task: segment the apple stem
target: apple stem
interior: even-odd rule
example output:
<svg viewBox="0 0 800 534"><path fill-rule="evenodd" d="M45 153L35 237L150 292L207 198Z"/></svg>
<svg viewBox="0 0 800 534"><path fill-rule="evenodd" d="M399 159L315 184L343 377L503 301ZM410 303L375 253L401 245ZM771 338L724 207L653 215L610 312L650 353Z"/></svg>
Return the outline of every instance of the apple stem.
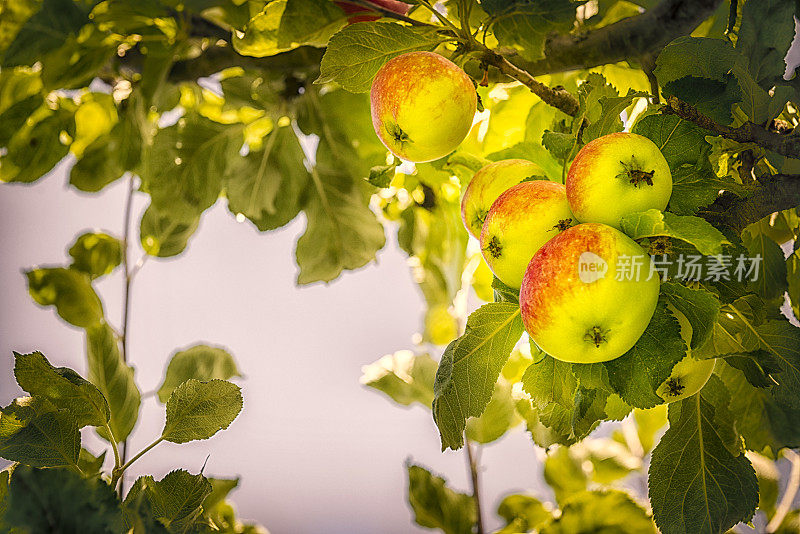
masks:
<svg viewBox="0 0 800 534"><path fill-rule="evenodd" d="M608 333L604 333L602 329L598 326L594 326L587 331L584 337L585 341L593 343L597 347L599 348L601 344L607 342L606 335Z"/></svg>
<svg viewBox="0 0 800 534"><path fill-rule="evenodd" d="M502 246L496 236L492 236L484 250L488 251L489 254L494 258L499 258L502 253Z"/></svg>

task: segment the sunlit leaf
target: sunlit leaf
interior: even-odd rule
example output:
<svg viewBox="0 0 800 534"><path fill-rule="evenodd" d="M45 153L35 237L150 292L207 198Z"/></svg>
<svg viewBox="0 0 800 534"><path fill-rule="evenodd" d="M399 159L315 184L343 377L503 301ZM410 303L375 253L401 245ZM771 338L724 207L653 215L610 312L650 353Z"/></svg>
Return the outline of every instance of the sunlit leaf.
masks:
<svg viewBox="0 0 800 534"><path fill-rule="evenodd" d="M227 381L215 379L206 382L190 379L179 386L173 391L166 403L166 422L162 434L162 439L175 443L184 443L195 440L208 439L219 431L227 428L238 415L242 408L243 400L239 387Z"/></svg>
<svg viewBox="0 0 800 534"><path fill-rule="evenodd" d="M157 392L158 399L162 403L166 403L173 391L186 381L192 379L206 381L214 379L225 380L241 375L231 354L223 348L204 345L197 345L175 353L169 361L163 382Z"/></svg>

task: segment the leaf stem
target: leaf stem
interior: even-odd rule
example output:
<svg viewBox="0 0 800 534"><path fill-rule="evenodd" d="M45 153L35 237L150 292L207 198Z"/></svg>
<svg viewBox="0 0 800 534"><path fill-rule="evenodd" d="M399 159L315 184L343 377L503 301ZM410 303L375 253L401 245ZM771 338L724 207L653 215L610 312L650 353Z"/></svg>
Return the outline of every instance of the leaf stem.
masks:
<svg viewBox="0 0 800 534"><path fill-rule="evenodd" d="M115 462L114 469L118 468L122 465L119 450L117 445L117 441L108 422L106 422L103 427L108 434L111 445L114 455Z"/></svg>
<svg viewBox="0 0 800 534"><path fill-rule="evenodd" d="M468 463L469 472L472 486L472 494L475 505L476 513L476 520L477 534L484 534L485 530L483 524L481 508L480 489L480 472L479 459L477 453L473 453L471 441L467 438L465 433L465 447Z"/></svg>
<svg viewBox="0 0 800 534"><path fill-rule="evenodd" d="M112 475L112 486L114 486L120 479L125 470L126 470L136 461L141 457L163 441L164 441L163 435L159 437L159 438L143 449L133 457L120 467L115 469ZM122 485L120 481L120 488Z"/></svg>
<svg viewBox="0 0 800 534"><path fill-rule="evenodd" d="M445 16L441 13L432 5L426 0L419 0L419 4L429 10L442 24L450 29L457 35L461 35L460 29L456 26Z"/></svg>
<svg viewBox="0 0 800 534"><path fill-rule="evenodd" d="M790 449L785 449L784 455L791 463L790 479L775 514L766 527L766 532L770 533L774 532L779 528L785 517L790 510L794 500L800 487L800 455Z"/></svg>

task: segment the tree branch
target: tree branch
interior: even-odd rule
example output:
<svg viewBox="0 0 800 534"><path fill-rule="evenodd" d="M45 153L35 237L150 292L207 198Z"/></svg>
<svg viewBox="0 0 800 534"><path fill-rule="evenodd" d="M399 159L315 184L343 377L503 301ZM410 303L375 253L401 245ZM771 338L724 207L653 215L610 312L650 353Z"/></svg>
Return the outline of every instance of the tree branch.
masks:
<svg viewBox="0 0 800 534"><path fill-rule="evenodd" d="M528 62L515 58L514 63L534 76L580 69L584 69L634 58L639 58L658 51L671 41L680 36L689 34L716 10L723 0L665 0L640 15L627 18L599 29L576 35L560 35L545 42L544 59Z"/></svg>
<svg viewBox="0 0 800 534"><path fill-rule="evenodd" d="M697 214L717 226L727 226L739 233L748 225L757 221L775 212L800 206L800 175L778 174L761 176L758 180L760 185L746 198L741 198L730 192L725 192L721 195L709 206L700 210Z"/></svg>
<svg viewBox="0 0 800 534"><path fill-rule="evenodd" d="M483 47L482 54L482 58L484 62L495 67L504 74L518 81L527 87L535 94L541 98L544 102L558 109L571 116L576 116L579 104L577 99L570 93L563 89L554 89L538 81L528 72L516 66L503 56L494 51L487 48Z"/></svg>
<svg viewBox="0 0 800 534"><path fill-rule="evenodd" d="M736 128L718 124L707 116L699 112L695 107L680 100L673 96L669 96L663 112L674 114L683 119L694 123L703 128L723 137L742 143L753 143L787 157L800 158L800 136L776 133L756 124L748 122Z"/></svg>
<svg viewBox="0 0 800 534"><path fill-rule="evenodd" d="M472 450L472 442L465 436L465 448L468 462L468 466L472 487L473 499L475 504L477 521L476 524L476 534L485 534L482 516L480 493L479 462Z"/></svg>

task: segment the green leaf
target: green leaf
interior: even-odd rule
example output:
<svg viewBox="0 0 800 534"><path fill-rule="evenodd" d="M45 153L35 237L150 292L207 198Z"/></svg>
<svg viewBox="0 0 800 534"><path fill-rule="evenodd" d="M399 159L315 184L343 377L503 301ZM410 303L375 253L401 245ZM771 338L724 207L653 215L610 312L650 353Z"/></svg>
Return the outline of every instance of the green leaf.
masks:
<svg viewBox="0 0 800 534"><path fill-rule="evenodd" d="M699 393L669 407L670 426L653 452L649 473L649 493L656 523L663 534L684 533L688 532L701 534L723 532L741 521L748 521L754 513L758 500L758 487L755 472L744 454L733 455L725 445L727 429L720 425L720 412L724 413L726 421L733 418L728 412L729 394L721 382L712 378Z"/></svg>
<svg viewBox="0 0 800 534"><path fill-rule="evenodd" d="M123 531L121 510L115 492L104 480L95 477L85 478L70 470L62 469L37 469L21 465L15 468L11 480L8 497L8 509L3 520L15 531L24 532L81 532L103 534L115 534Z"/></svg>
<svg viewBox="0 0 800 534"><path fill-rule="evenodd" d="M742 8L742 17L741 26L737 36L736 49L747 61L749 72L761 87L768 90L773 86L775 81L782 78L786 69L785 57L794 37L794 21L795 7L792 3L779 0L768 0L760 3L745 4Z"/></svg>
<svg viewBox="0 0 800 534"><path fill-rule="evenodd" d="M535 2L524 0L485 0L480 4L491 17L491 28L500 45L515 48L524 59L531 61L544 57L544 45L546 36L552 32L567 32L572 28L575 18L577 5L569 0L546 0Z"/></svg>
<svg viewBox="0 0 800 534"><path fill-rule="evenodd" d="M195 345L185 350L175 353L170 360L162 383L157 392L158 399L162 403L166 403L175 389L188 380L193 379L201 381L207 381L215 379L224 380L241 376L232 355L223 348L204 345Z"/></svg>
<svg viewBox="0 0 800 534"><path fill-rule="evenodd" d="M647 512L632 499L627 493L617 490L596 490L582 492L574 495L564 503L560 516L542 528L539 532L543 534L590 534L600 532L634 532L644 534L656 534L656 528Z"/></svg>
<svg viewBox="0 0 800 534"><path fill-rule="evenodd" d="M384 393L397 403L408 406L415 402L427 407L431 407L434 397L433 386L438 363L428 354L415 354L411 351L403 350L393 354L385 355L374 363L362 367L361 384L375 389Z"/></svg>
<svg viewBox="0 0 800 534"><path fill-rule="evenodd" d="M523 389L530 395L532 401L541 410L551 403L557 403L567 408L572 406L575 390L578 382L572 372L572 365L561 361L545 354L542 359L530 365L526 370L522 378Z"/></svg>
<svg viewBox="0 0 800 534"><path fill-rule="evenodd" d="M367 181L372 185L379 188L388 188L395 175L397 164L394 160L392 164L375 166L371 168Z"/></svg>
<svg viewBox="0 0 800 534"><path fill-rule="evenodd" d="M339 276L344 269L352 270L364 266L375 258L375 253L385 245L384 229L370 209L360 182L355 182L352 177L335 171L325 172L315 169L312 173L313 187L310 191L307 203L304 208L307 218L306 232L297 241L296 256L300 270L297 281L300 286L319 281L330 282Z"/></svg>
<svg viewBox="0 0 800 534"><path fill-rule="evenodd" d="M634 124L632 132L649 138L658 146L673 172L683 165L690 165L695 166L701 159L705 158L710 146L705 139L708 132L691 123L673 115L650 114L643 117Z"/></svg>
<svg viewBox="0 0 800 534"><path fill-rule="evenodd" d="M773 396L780 402L795 409L800 409L800 328L792 325L786 319L780 320L771 320L755 328L755 333L761 348L772 355L780 369L773 377L778 383L773 389ZM753 328L752 323L747 323L748 328Z"/></svg>
<svg viewBox="0 0 800 534"><path fill-rule="evenodd" d="M86 333L88 378L98 389L108 401L111 414L109 424L115 438L119 442L126 440L137 422L141 397L139 390L134 379L134 369L125 363L120 352L118 342L112 329L106 323L87 329ZM97 430L104 439L110 440L104 429Z"/></svg>
<svg viewBox="0 0 800 534"><path fill-rule="evenodd" d="M655 438L657 432L663 428L667 423L667 405L663 404L647 410L635 409L633 415L636 425L638 437L645 454L651 450L656 443Z"/></svg>
<svg viewBox="0 0 800 534"><path fill-rule="evenodd" d="M750 258L762 258L759 266L758 277L754 280L748 280L748 288L766 300L770 300L783 295L788 290L788 280L786 268L786 262L783 251L780 246L767 235L759 230L758 224L746 227L741 236L743 244L747 248Z"/></svg>
<svg viewBox="0 0 800 534"><path fill-rule="evenodd" d="M694 352L694 356L698 358L705 358L738 353L745 353L757 350L760 346L755 331L755 325L763 323L762 312L760 308L761 303L757 297L750 295L738 299L733 302L723 306L720 311L717 322L713 325L711 337L707 343Z"/></svg>
<svg viewBox="0 0 800 534"><path fill-rule="evenodd" d="M74 417L80 428L87 425L102 426L109 420L110 412L108 403L98 388L84 379L71 369L63 367L54 368L40 352L25 354L14 352L15 360L14 373L19 386L33 396L45 399L58 408L67 410Z"/></svg>
<svg viewBox="0 0 800 534"><path fill-rule="evenodd" d="M212 492L212 484L201 474L193 475L184 470L180 469L170 472L159 481L155 481L152 476L145 476L138 478L125 500L125 505L132 507L137 499L146 499L150 506L150 513L161 523L169 528L170 532L188 532L190 527L198 521L202 512L202 505L204 501Z"/></svg>
<svg viewBox="0 0 800 534"><path fill-rule="evenodd" d="M457 449L463 445L463 433L467 418L480 416L488 403L500 372L514 346L521 336L523 328L518 305L508 303L491 303L483 306L470 315L463 335L448 346L443 355L437 371L434 387L433 415L441 436L442 450L448 448Z"/></svg>
<svg viewBox="0 0 800 534"><path fill-rule="evenodd" d="M111 273L121 262L122 257L121 244L119 240L107 234L98 232L88 232L79 236L69 250L69 254L73 259L70 268L86 273L93 279Z"/></svg>
<svg viewBox="0 0 800 534"><path fill-rule="evenodd" d="M667 45L658 56L654 73L660 85L664 86L670 82L688 76L725 82L732 66L737 60L739 55L727 40L699 37L692 37L684 36L676 39Z"/></svg>
<svg viewBox="0 0 800 534"><path fill-rule="evenodd" d="M415 51L431 51L446 38L434 28L413 26L381 22L359 22L346 27L332 37L320 65L320 77L314 82L319 84L333 82L338 83L342 88L355 93L368 92L373 79L380 68L391 59L402 54Z"/></svg>
<svg viewBox="0 0 800 534"><path fill-rule="evenodd" d="M473 442L485 444L495 441L504 435L515 423L516 402L512 395L512 385L503 379L496 383L491 397L482 414L478 417L468 419L466 423L466 437Z"/></svg>
<svg viewBox="0 0 800 534"><path fill-rule="evenodd" d="M779 492L780 473L774 461L756 452L751 451L746 454L756 473L759 489L759 500L758 509L766 515L767 519L771 519L775 513Z"/></svg>
<svg viewBox="0 0 800 534"><path fill-rule="evenodd" d="M46 401L36 399L29 397L24 397L15 400L12 404L3 409L0 418L0 457L10 461L17 462L36 467L58 467L77 466L81 439L75 417L66 411L58 411Z"/></svg>
<svg viewBox="0 0 800 534"><path fill-rule="evenodd" d="M81 448L79 452L79 456L77 464L84 476L100 476L107 451L104 450L99 456L95 456L85 448Z"/></svg>
<svg viewBox="0 0 800 534"><path fill-rule="evenodd" d="M32 65L47 53L61 47L67 41L68 37L77 35L78 30L85 24L89 22L88 13L82 9L80 5L72 0L44 0L41 9L26 21L20 29L14 40L5 51L0 64L3 68L19 65Z"/></svg>
<svg viewBox="0 0 800 534"><path fill-rule="evenodd" d="M166 404L166 422L162 434L162 439L175 443L184 443L195 440L208 439L219 431L227 428L238 415L242 408L243 400L239 387L229 382L216 379L205 382L191 379L184 382L173 391Z"/></svg>
<svg viewBox="0 0 800 534"><path fill-rule="evenodd" d="M228 175L225 184L228 208L234 214L244 214L262 232L283 226L296 217L302 206L303 194L309 184L310 176L304 165L304 153L290 126L275 128L269 135L261 151L251 151L246 157L237 159L240 168Z"/></svg>
<svg viewBox="0 0 800 534"><path fill-rule="evenodd" d="M637 408L650 408L664 401L655 393L660 384L669 377L672 369L686 354L686 346L680 335L680 328L677 319L667 310L664 300L660 300L654 314L646 330L631 350L618 358L604 363L608 372L610 383L625 402Z"/></svg>
<svg viewBox="0 0 800 534"><path fill-rule="evenodd" d="M215 507L221 503L224 503L226 498L231 491L238 487L240 481L239 477L230 479L214 478L207 478L212 487L212 491L204 498L202 505L205 512L211 512Z"/></svg>
<svg viewBox="0 0 800 534"><path fill-rule="evenodd" d="M569 447L559 446L548 453L543 463L543 478L553 491L557 502L562 504L572 495L586 490L589 481L587 475L582 466L582 460L573 454Z"/></svg>
<svg viewBox="0 0 800 534"><path fill-rule="evenodd" d="M133 170L140 160L142 151L143 125L139 123L144 121L141 116L144 112L140 109L141 105L138 98L132 98L125 101L128 108L128 112L122 112L119 121L113 126L108 134L99 136L86 147L80 158L70 170L70 183L80 191L97 192L122 177L126 171Z"/></svg>
<svg viewBox="0 0 800 534"><path fill-rule="evenodd" d="M24 66L14 68L4 68L0 74L0 146L6 146L15 133L23 127L30 116L41 106L43 99L41 94L43 90L40 73ZM4 20L0 22L0 36L6 18L11 16L10 12L4 11ZM14 5L14 3L5 3L4 9Z"/></svg>
<svg viewBox="0 0 800 534"><path fill-rule="evenodd" d="M0 529L10 529L4 522L4 516L8 506L8 501L7 497L9 489L9 480L12 473L13 467L9 466L0 471Z"/></svg>
<svg viewBox="0 0 800 534"><path fill-rule="evenodd" d="M740 196L744 195L748 190L744 186L727 178L720 178L715 175L707 159L704 157L694 165L684 164L672 169L673 185L673 190L669 201L668 210L678 215L693 215L699 212L702 207L712 204L723 190L730 191Z"/></svg>
<svg viewBox="0 0 800 534"><path fill-rule="evenodd" d="M37 303L43 306L54 305L58 314L66 321L78 327L88 328L102 321L104 315L102 303L92 287L90 277L86 274L75 270L62 268L40 268L26 272L30 294Z"/></svg>
<svg viewBox="0 0 800 534"><path fill-rule="evenodd" d="M731 394L730 411L735 415L737 431L741 433L747 450L763 451L768 447L772 454L784 447L800 447L800 411L777 401L770 390L753 386L747 379L743 372L723 362L718 362L714 371L724 382Z"/></svg>
<svg viewBox="0 0 800 534"><path fill-rule="evenodd" d="M20 29L29 18L41 8L41 1L21 0L10 0L3 5L3 16L0 20L0 58L5 50L13 41Z"/></svg>
<svg viewBox="0 0 800 534"><path fill-rule="evenodd" d="M242 145L242 125L226 125L217 123L196 114L188 114L178 120L176 124L160 130L155 136L152 144L143 154L141 170L142 188L150 194L153 206L174 216L184 219L197 215L215 203L221 191L224 178L230 161L239 157L238 152Z"/></svg>
<svg viewBox="0 0 800 534"><path fill-rule="evenodd" d="M800 318L800 247L800 240L796 240L795 245L796 249L789 257L786 261L787 279L787 293L790 300L791 308L794 313L795 318Z"/></svg>
<svg viewBox="0 0 800 534"><path fill-rule="evenodd" d="M234 33L233 44L236 51L244 55L259 57L270 56L305 45L324 47L332 35L347 22L342 9L325 0L277 0L266 5L262 11L249 20L243 31Z"/></svg>
<svg viewBox="0 0 800 534"><path fill-rule="evenodd" d="M722 245L730 243L722 233L705 220L695 216L680 216L667 212L662 212L656 209L643 211L623 216L620 223L621 229L629 236L634 239L639 239L643 237L664 236L676 238L691 244L703 255L718 255L723 253Z"/></svg>
<svg viewBox="0 0 800 534"><path fill-rule="evenodd" d="M29 183L37 180L52 170L54 166L68 154L68 147L61 135L61 131L74 132L73 112L75 107L71 100L60 98L55 109L43 105L33 112L13 135L6 145L7 153L0 158L0 181Z"/></svg>
<svg viewBox="0 0 800 534"><path fill-rule="evenodd" d="M627 445L610 438L593 438L582 441L571 448L585 466L589 461L593 468L591 475L592 481L601 484L609 484L625 478L633 472L642 469L642 459L630 451Z"/></svg>
<svg viewBox="0 0 800 534"><path fill-rule="evenodd" d="M695 349L704 345L712 335L714 325L717 321L721 305L718 297L706 289L700 288L693 289L675 282L663 282L661 286L661 292L665 297L667 303L672 305L687 318L692 328L691 348Z"/></svg>
<svg viewBox="0 0 800 534"><path fill-rule="evenodd" d="M468 534L472 532L477 516L472 496L456 492L449 488L445 479L432 474L426 469L420 466L408 464L408 497L409 503L415 515L415 522L423 527L439 529L447 534Z"/></svg>
<svg viewBox="0 0 800 534"><path fill-rule="evenodd" d="M548 508L540 501L534 497L522 494L514 494L505 496L498 506L497 514L507 521L506 526L498 531L497 534L512 534L522 532L528 532L532 530L537 530L552 518L552 514Z"/></svg>
<svg viewBox="0 0 800 534"><path fill-rule="evenodd" d="M634 103L638 98L648 97L648 93L629 89L627 94L623 96L601 96L598 101L602 111L599 117L593 121L584 129L580 140L585 143L605 135L623 130L623 125L620 116L623 111Z"/></svg>
<svg viewBox="0 0 800 534"><path fill-rule="evenodd" d="M710 79L687 76L665 84L663 90L665 96L673 96L695 107L703 114L724 125L729 125L733 121L732 108L734 104L741 101L742 95L738 84L732 75L728 75L725 82Z"/></svg>
<svg viewBox="0 0 800 534"><path fill-rule="evenodd" d="M140 222L140 241L145 252L151 256L164 257L176 256L184 251L188 243L189 238L193 235L199 224L200 216L191 214L180 215L169 211L160 211L151 204L145 211Z"/></svg>

